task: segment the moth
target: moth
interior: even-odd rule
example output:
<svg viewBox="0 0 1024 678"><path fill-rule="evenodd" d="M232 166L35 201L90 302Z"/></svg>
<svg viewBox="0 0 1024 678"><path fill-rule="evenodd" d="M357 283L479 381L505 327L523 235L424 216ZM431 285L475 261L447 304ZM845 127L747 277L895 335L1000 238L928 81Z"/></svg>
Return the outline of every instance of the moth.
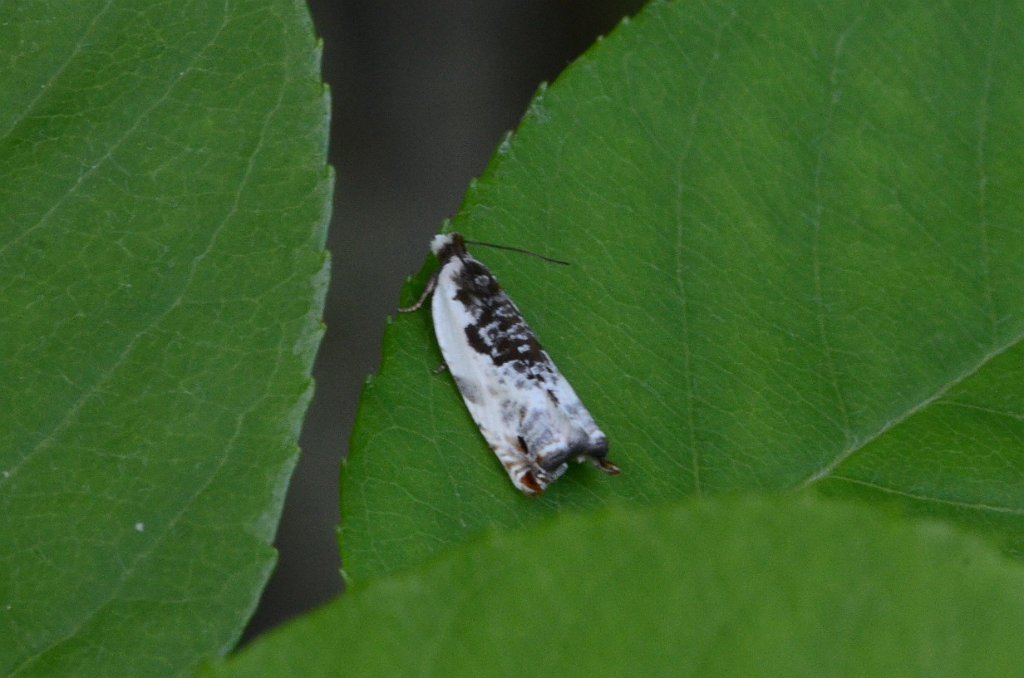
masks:
<svg viewBox="0 0 1024 678"><path fill-rule="evenodd" d="M435 235L429 246L441 265L416 303L399 311L416 312L433 293L431 308L435 334L447 368L453 378L469 412L516 487L529 496L539 495L568 469L568 461L588 461L609 475L617 475L621 470L607 458L609 442L575 392L548 356L518 309L489 270L467 252L465 239L457 233Z"/></svg>

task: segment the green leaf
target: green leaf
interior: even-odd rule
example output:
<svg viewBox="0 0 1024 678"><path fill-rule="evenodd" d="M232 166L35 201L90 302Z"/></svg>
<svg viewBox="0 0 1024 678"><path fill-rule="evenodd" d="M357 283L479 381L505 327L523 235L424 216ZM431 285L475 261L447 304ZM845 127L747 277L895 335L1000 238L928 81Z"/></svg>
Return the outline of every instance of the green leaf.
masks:
<svg viewBox="0 0 1024 678"><path fill-rule="evenodd" d="M307 11L300 3L245 0L225 5L86 1L44 7L36 3L0 3L0 92L0 303L4 310L0 350L0 637L0 673L23 675L170 675L188 672L201 658L230 649L250 615L274 561L271 540L297 449L297 432L311 392L310 367L317 344L327 272L324 245L332 175L325 167L327 100L319 75L319 57Z"/></svg>
<svg viewBox="0 0 1024 678"><path fill-rule="evenodd" d="M607 435L622 475L611 479L586 467L574 468L538 501L515 492L467 414L449 377L430 373L440 363L427 312L400 317L388 327L380 375L367 384L343 485L343 551L346 570L355 582L416 564L490 526L517 527L566 508L592 508L613 501L647 504L672 498L748 490L784 491L813 487L823 492L898 502L911 512L949 518L999 534L1011 551L1024 552L1024 192L1020 191L1024 152L1024 43L1017 39L1024 5L993 0L971 3L804 2L655 3L588 52L533 103L514 139L504 144L482 180L472 187L452 228L477 239L527 247L573 262L567 270L501 251L475 250L504 284ZM422 288L422 276L405 292L408 300Z"/></svg>
<svg viewBox="0 0 1024 678"><path fill-rule="evenodd" d="M446 553L429 566L355 587L345 598L259 642L210 673L225 676L432 675L710 675L909 676L1020 675L1019 646L1024 627L1024 571L987 545L938 523L910 524L859 506L817 501L768 501L760 499L636 510L619 507L586 515L565 515L518 533L492 533L484 539Z"/></svg>

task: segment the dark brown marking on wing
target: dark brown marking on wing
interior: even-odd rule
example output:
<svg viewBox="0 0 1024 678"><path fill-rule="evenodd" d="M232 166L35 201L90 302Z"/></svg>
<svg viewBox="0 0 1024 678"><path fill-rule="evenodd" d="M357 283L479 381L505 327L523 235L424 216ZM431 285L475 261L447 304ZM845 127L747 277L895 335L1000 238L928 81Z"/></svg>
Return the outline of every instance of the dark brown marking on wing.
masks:
<svg viewBox="0 0 1024 678"><path fill-rule="evenodd" d="M512 363L513 369L532 380L544 382L546 375L551 372L550 360L535 335L526 323L520 312L488 269L479 262L466 255L461 257L463 264L454 298L466 308L474 321L465 328L466 340L474 350L489 357L496 366Z"/></svg>

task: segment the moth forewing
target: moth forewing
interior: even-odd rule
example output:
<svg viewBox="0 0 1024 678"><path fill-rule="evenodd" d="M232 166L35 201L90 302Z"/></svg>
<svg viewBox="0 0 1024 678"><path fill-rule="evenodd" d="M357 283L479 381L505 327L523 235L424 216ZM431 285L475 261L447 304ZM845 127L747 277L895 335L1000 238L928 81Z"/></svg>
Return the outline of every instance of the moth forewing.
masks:
<svg viewBox="0 0 1024 678"><path fill-rule="evenodd" d="M607 459L608 441L569 384L558 371L517 308L486 267L467 253L463 238L456 233L437 235L430 245L441 266L418 303L406 310L415 310L432 291L432 314L436 338L449 370L474 421L517 488L529 495L538 495L566 471L569 460L590 461L610 475L620 470Z"/></svg>

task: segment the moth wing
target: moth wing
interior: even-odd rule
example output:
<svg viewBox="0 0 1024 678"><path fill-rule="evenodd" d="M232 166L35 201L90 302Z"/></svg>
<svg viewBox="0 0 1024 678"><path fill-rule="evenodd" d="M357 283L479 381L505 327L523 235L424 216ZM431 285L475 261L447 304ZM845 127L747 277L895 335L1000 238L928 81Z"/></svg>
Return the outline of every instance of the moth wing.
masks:
<svg viewBox="0 0 1024 678"><path fill-rule="evenodd" d="M531 461L519 435L518 424L524 405L521 401L522 394L514 387L506 366L495 366L489 355L481 353L471 346L464 329L476 322L464 305L455 298L458 291L456 280L462 263L454 258L440 270L432 301L432 312L435 334L449 372L453 378L469 412L485 439L505 468L516 487L527 494L540 494L553 479Z"/></svg>
<svg viewBox="0 0 1024 678"><path fill-rule="evenodd" d="M536 453L537 463L557 477L564 473L568 460L589 461L609 474L618 473L617 467L606 459L608 444L606 436L600 429L571 386L545 354L546 362L534 366L534 371L542 377L529 414L526 418L526 439L528 448ZM537 396L543 396L543 402L537 402Z"/></svg>
<svg viewBox="0 0 1024 678"><path fill-rule="evenodd" d="M599 429L594 419L582 402L568 381L556 368L552 380L551 388L558 401L558 409L566 422L566 426L571 432L570 438L584 437L589 442L595 444L605 439L603 432Z"/></svg>

